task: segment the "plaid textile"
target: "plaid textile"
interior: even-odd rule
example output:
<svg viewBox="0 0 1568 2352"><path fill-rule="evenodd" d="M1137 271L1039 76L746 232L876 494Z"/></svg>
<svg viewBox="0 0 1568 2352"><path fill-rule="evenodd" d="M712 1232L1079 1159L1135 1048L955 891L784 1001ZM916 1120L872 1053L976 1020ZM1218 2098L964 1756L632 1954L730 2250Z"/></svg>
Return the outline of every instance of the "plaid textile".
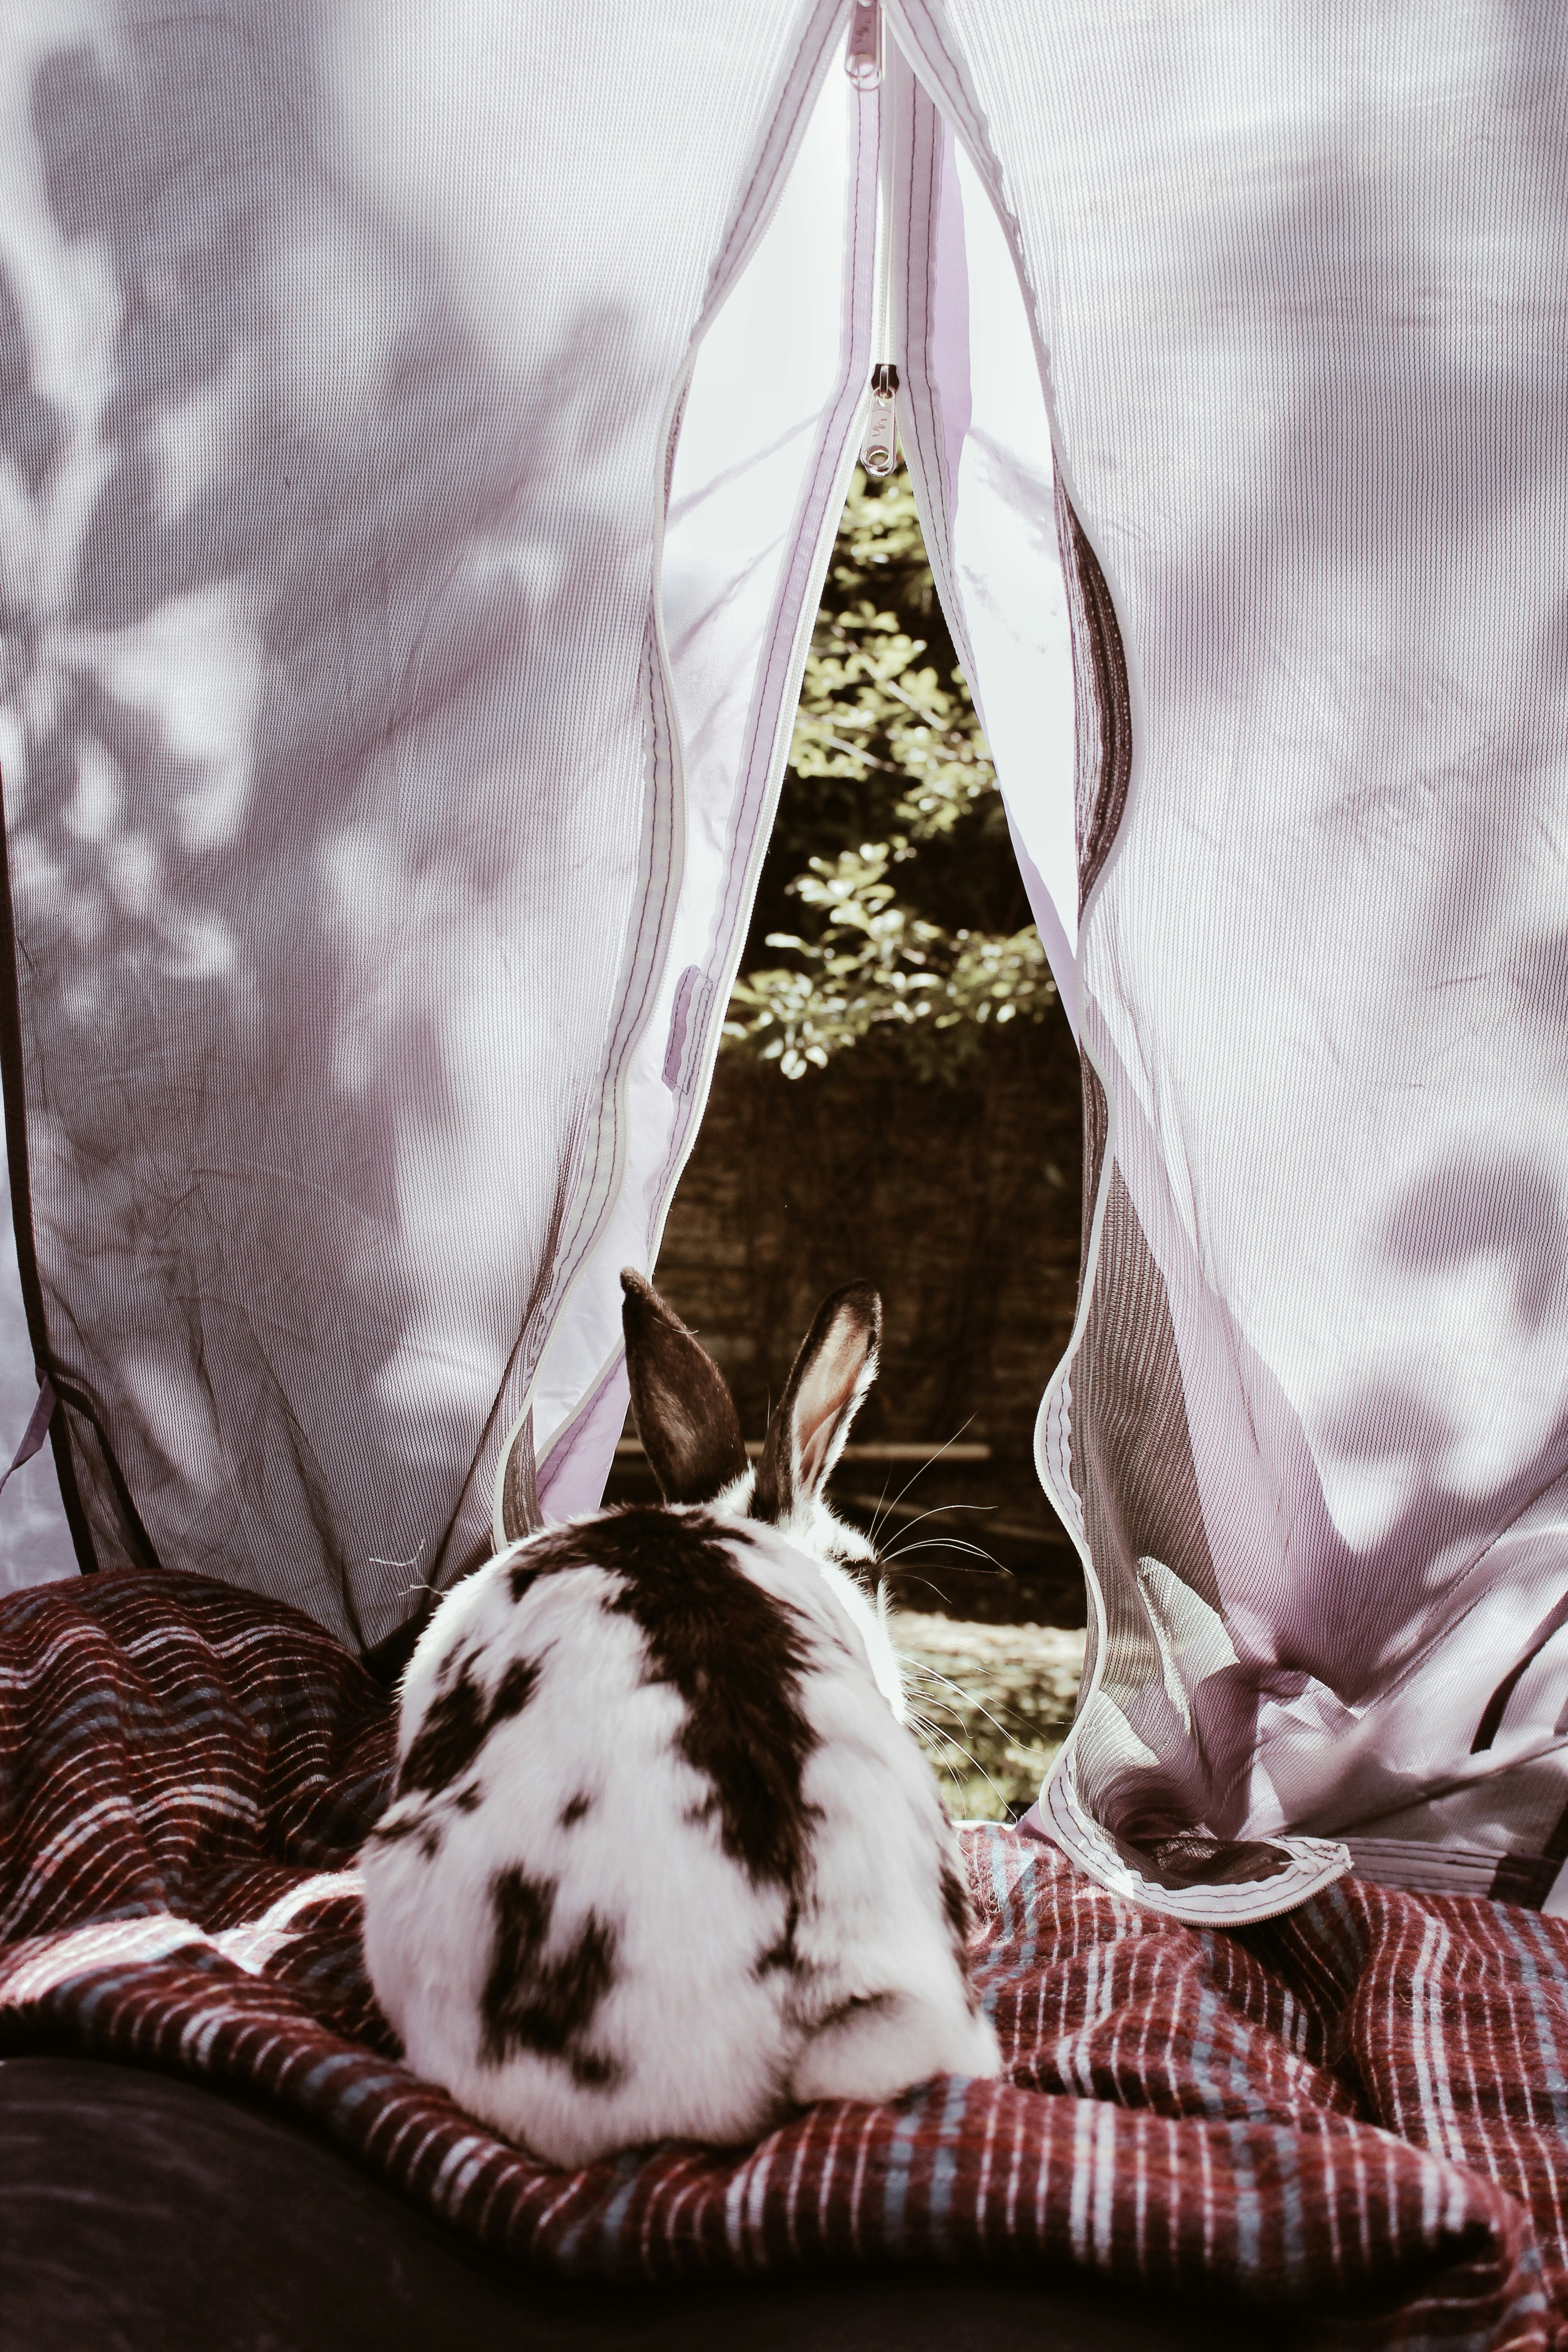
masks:
<svg viewBox="0 0 1568 2352"><path fill-rule="evenodd" d="M1330 2319L1331 2340L1357 2345L1532 2348L1568 2344L1568 1927L1484 1899L1416 1897L1345 1880L1291 1916L1244 1931L1197 1930L1110 1897L1027 1828L964 1833L983 1922L973 1957L1011 2070L997 2084L940 2079L888 2107L825 2104L739 2155L673 2146L563 2175L499 2142L403 2069L360 1970L353 1852L378 1809L391 1751L391 1710L359 1665L310 1622L241 1591L195 1579L127 1573L17 1592L0 1607L0 2000L7 2050L70 2047L265 2091L479 2243L575 2275L664 2275L901 2255L1061 2262L1182 2285L1211 2284L1293 2309L1376 2298L1380 2316Z"/></svg>

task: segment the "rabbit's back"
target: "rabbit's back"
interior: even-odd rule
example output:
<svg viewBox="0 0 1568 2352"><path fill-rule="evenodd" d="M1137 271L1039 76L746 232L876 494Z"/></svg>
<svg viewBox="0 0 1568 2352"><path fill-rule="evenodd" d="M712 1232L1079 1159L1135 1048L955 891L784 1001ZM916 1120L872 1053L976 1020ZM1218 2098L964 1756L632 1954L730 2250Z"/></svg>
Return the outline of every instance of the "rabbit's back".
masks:
<svg viewBox="0 0 1568 2352"><path fill-rule="evenodd" d="M821 2033L893 2032L897 1996L943 2020L932 2063L983 2071L994 2045L967 1996L951 1834L919 1751L877 1687L859 1628L824 1570L766 1528L670 1507L606 1513L504 1552L449 1597L416 1653L404 1694L396 1796L366 1851L366 1956L373 1981L415 2067L499 2128L561 2163L662 2136L735 2142L766 2128L793 2096L824 2095L820 2083L801 2087L801 2053Z"/></svg>

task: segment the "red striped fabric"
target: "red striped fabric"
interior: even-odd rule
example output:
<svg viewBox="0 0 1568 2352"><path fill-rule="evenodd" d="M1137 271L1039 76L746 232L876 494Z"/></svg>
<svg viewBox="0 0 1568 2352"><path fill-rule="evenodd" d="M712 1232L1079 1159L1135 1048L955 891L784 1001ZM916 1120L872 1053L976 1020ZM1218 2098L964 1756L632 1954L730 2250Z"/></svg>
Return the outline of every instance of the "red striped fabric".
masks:
<svg viewBox="0 0 1568 2352"><path fill-rule="evenodd" d="M360 1969L354 1852L381 1801L391 1749L390 1708L357 1664L309 1621L238 1590L194 1579L126 1574L22 1591L0 1606L0 2047L74 2047L272 2095L482 2246L572 2275L670 2275L904 2256L1067 2265L1187 2287L1229 2287L1266 2306L1320 2307L1335 2341L1518 2352L1568 2343L1568 1927L1481 1899L1418 1897L1346 1880L1289 1916L1243 1931L1197 1930L1110 1897L1030 1832L981 1826L964 1833L980 1917L973 1960L1008 2063L997 2084L940 2078L891 2105L822 2105L742 2153L668 2146L566 2175L496 2139L403 2068Z"/></svg>

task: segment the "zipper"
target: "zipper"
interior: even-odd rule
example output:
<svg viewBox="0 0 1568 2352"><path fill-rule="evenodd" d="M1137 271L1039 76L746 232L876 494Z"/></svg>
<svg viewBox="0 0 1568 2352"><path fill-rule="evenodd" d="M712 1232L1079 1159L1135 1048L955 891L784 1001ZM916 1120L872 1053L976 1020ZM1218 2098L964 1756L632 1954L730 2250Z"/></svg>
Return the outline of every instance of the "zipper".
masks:
<svg viewBox="0 0 1568 2352"><path fill-rule="evenodd" d="M889 265L889 145L883 122L879 142L879 186L873 276L873 331L869 405L861 452L861 464L868 477L884 479L895 470L899 462L896 408L899 375L893 354L891 270ZM879 0L855 0L846 51L846 70L856 90L865 98L877 93L880 110L883 32Z"/></svg>

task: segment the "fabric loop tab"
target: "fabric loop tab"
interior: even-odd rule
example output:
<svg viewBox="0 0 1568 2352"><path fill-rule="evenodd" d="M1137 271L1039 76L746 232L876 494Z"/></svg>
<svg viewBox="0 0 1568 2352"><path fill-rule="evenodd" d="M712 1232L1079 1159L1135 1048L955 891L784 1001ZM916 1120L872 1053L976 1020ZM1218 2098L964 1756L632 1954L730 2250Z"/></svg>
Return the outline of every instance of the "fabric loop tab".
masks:
<svg viewBox="0 0 1568 2352"><path fill-rule="evenodd" d="M12 1475L37 1454L44 1443L58 1401L51 1381L47 1374L42 1378L37 1401L15 1454L0 1480L0 1492L3 1492Z"/></svg>

